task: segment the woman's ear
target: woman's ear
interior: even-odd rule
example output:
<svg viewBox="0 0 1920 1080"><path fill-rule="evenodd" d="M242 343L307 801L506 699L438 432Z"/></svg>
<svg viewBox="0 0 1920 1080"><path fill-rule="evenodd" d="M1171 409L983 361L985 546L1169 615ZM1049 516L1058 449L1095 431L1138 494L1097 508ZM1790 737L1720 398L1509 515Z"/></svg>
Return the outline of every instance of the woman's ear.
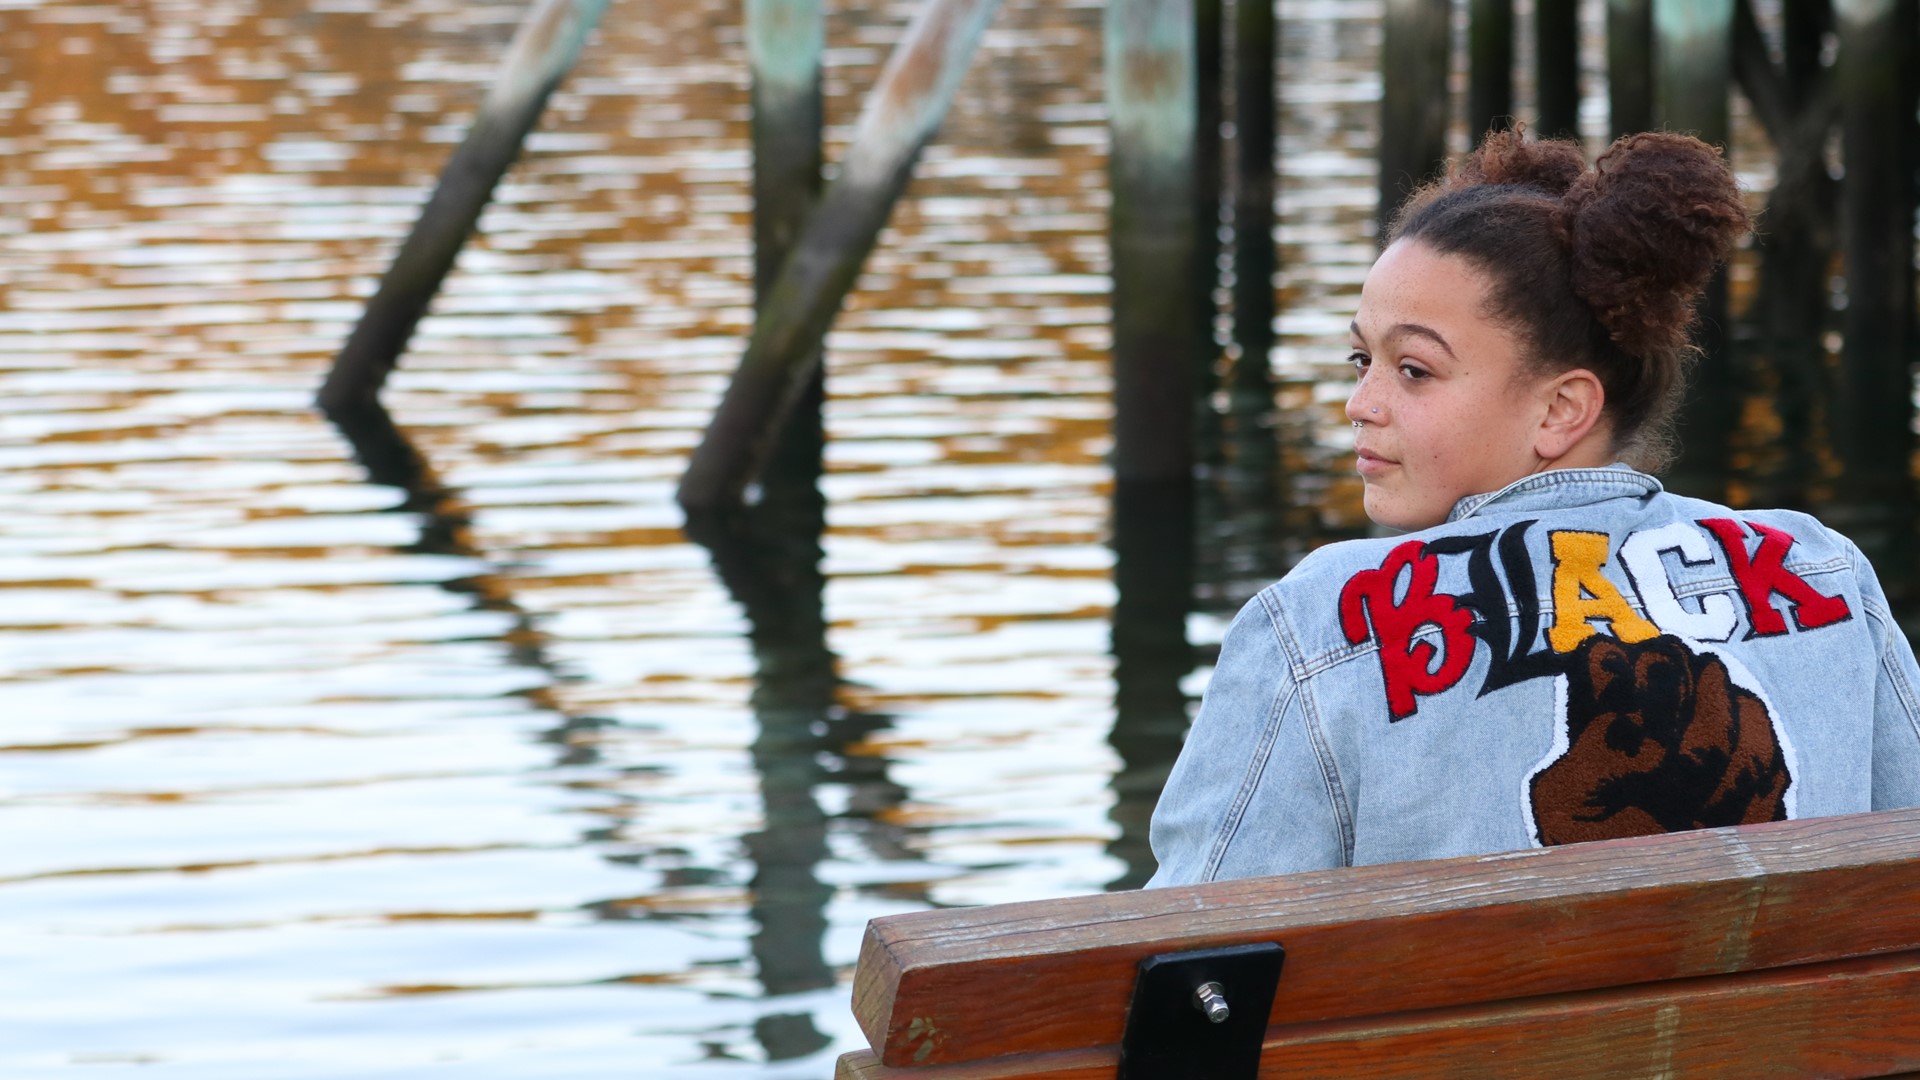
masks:
<svg viewBox="0 0 1920 1080"><path fill-rule="evenodd" d="M1535 438L1535 453L1545 461L1554 461L1565 457L1590 439L1601 426L1604 415L1605 391L1598 377L1590 370L1578 368L1554 375L1543 388L1546 408Z"/></svg>

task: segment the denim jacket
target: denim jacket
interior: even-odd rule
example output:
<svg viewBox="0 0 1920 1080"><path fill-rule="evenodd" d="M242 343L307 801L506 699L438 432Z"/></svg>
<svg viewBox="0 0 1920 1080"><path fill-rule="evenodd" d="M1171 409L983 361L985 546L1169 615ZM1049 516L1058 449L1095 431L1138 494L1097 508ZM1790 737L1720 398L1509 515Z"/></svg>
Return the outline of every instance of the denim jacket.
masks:
<svg viewBox="0 0 1920 1080"><path fill-rule="evenodd" d="M1799 512L1738 510L1665 492L1655 478L1616 466L1548 471L1458 503L1444 524L1404 536L1343 542L1319 549L1247 604L1230 627L1200 711L1151 821L1158 885L1467 854L1695 828L1920 805L1920 671L1869 564L1853 543Z"/></svg>

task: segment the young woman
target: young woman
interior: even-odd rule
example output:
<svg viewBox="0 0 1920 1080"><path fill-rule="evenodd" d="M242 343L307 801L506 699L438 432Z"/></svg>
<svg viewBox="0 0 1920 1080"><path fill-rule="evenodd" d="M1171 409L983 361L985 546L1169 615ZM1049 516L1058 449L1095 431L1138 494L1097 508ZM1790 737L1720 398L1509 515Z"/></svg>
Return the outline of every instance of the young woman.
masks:
<svg viewBox="0 0 1920 1080"><path fill-rule="evenodd" d="M1407 535L1327 545L1249 603L1230 627L1201 710L1152 820L1159 885L1432 857L1920 804L1920 672L1871 569L1854 545L1802 513L1734 510L1665 492L1653 475L1670 457L1672 416L1683 385L1692 303L1749 222L1719 152L1689 137L1652 133L1621 139L1589 169L1576 145L1503 134L1406 204L1364 286L1351 337L1358 379L1347 405L1369 517Z"/></svg>

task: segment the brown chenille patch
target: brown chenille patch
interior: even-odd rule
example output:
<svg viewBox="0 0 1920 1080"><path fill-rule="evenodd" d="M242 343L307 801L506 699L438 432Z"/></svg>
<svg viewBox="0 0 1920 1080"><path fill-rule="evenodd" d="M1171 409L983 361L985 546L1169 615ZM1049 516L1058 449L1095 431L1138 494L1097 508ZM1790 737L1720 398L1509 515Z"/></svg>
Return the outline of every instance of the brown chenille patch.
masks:
<svg viewBox="0 0 1920 1080"><path fill-rule="evenodd" d="M1548 845L1785 819L1785 793L1792 780L1763 700L1735 683L1721 658L1692 650L1681 638L1664 634L1632 645L1608 636L1592 637L1568 654L1568 751L1532 777L1531 798L1538 840Z"/></svg>

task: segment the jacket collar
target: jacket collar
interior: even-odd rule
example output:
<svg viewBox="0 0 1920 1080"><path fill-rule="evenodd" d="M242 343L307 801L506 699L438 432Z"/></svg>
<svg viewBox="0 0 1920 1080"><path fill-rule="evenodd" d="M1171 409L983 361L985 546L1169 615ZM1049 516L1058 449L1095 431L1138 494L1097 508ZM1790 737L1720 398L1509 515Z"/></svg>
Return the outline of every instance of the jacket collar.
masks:
<svg viewBox="0 0 1920 1080"><path fill-rule="evenodd" d="M1602 468L1556 469L1523 477L1494 492L1464 497L1455 504L1446 521L1452 523L1471 517L1490 507L1502 512L1516 511L1520 512L1585 505L1615 498L1647 498L1664 490L1659 481L1622 463Z"/></svg>

